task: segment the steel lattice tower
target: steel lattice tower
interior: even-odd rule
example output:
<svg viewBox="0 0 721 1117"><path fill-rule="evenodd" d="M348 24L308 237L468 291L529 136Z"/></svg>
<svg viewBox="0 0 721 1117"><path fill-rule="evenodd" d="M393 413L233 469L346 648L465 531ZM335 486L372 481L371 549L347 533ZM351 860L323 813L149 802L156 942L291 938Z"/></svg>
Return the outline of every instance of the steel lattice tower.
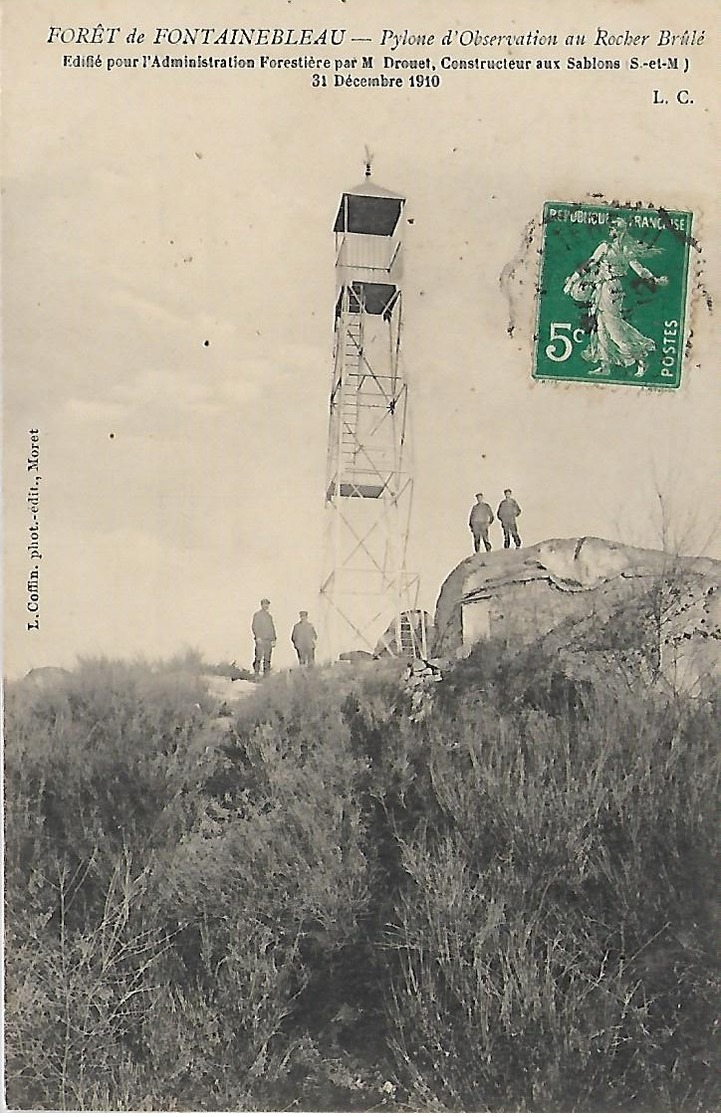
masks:
<svg viewBox="0 0 721 1117"><path fill-rule="evenodd" d="M408 384L403 370L401 346L402 326L403 196L371 183L370 160L362 185L343 193L334 223L336 288L334 315L333 366L330 395L325 499L326 513L325 563L321 588L323 642L333 658L341 651L360 648L373 651L390 625L392 636L385 643L389 651L425 654L424 614L416 614L418 579L405 568L413 483L409 441Z"/></svg>

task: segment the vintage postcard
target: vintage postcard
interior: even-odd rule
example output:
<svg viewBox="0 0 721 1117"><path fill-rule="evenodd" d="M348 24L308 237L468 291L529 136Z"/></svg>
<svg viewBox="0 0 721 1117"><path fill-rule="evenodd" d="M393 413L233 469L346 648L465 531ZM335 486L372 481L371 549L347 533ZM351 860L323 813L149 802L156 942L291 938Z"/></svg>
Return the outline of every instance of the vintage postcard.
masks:
<svg viewBox="0 0 721 1117"><path fill-rule="evenodd" d="M709 894L712 761L710 714L719 661L719 381L718 4L649 0L487 0L158 0L5 0L2 9L2 270L6 933L5 1102L12 1109L708 1109L718 1104L709 1067L715 913Z"/></svg>

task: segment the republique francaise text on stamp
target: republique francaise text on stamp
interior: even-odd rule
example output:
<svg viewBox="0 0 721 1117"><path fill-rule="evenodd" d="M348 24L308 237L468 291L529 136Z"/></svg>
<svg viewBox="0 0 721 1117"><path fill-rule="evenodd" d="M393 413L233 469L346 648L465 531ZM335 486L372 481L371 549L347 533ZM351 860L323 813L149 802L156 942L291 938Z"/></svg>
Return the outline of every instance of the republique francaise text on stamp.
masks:
<svg viewBox="0 0 721 1117"><path fill-rule="evenodd" d="M549 202L544 206L540 280L537 299L536 335L533 378L676 388L680 385L684 343L684 325L692 213L607 205Z"/></svg>

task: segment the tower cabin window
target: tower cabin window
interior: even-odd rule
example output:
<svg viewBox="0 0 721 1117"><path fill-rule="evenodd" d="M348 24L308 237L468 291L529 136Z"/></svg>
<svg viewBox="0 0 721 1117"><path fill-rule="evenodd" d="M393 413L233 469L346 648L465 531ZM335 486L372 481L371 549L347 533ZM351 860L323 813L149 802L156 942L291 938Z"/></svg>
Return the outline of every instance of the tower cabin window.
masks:
<svg viewBox="0 0 721 1117"><path fill-rule="evenodd" d="M334 231L388 237L392 235L398 223L404 199L392 195L382 196L363 194L350 192L343 195L341 201L334 225Z"/></svg>

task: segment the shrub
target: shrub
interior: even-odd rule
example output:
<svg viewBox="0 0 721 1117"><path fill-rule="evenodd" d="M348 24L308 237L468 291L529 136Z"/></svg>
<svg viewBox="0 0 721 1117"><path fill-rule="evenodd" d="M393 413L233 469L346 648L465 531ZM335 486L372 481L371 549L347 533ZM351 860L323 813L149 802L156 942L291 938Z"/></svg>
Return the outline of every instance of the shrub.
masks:
<svg viewBox="0 0 721 1117"><path fill-rule="evenodd" d="M46 878L38 889L39 869L33 872L24 912L18 904L8 927L7 950L9 961L6 980L7 1046L6 1079L8 1097L14 1108L98 1109L136 1097L137 1077L135 1066L138 1038L157 993L163 957L172 940L144 922L141 907L147 891L147 871L134 869L131 856L126 850L116 861L106 886L102 912L94 922L87 919L81 927L69 915L83 885L58 861L55 878ZM46 907L48 889L54 896L54 906Z"/></svg>
<svg viewBox="0 0 721 1117"><path fill-rule="evenodd" d="M511 716L485 707L467 722L457 718L449 741L447 716L438 717L428 732L431 793L445 821L432 829L420 823L410 837L399 838L408 882L399 895L397 921L387 940L395 968L393 1013L398 1066L417 1108L480 1109L599 1109L704 1107L712 1094L709 1036L713 1026L713 924L702 884L714 861L712 818L717 771L711 719L700 712L680 714L652 695L628 696L623 704L598 690L585 709L582 732L569 713L550 715L522 706Z"/></svg>
<svg viewBox="0 0 721 1117"><path fill-rule="evenodd" d="M44 691L9 690L6 717L7 1081L9 1103L18 1108L173 1109L704 1109L717 1102L711 1070L715 999L715 910L707 892L716 854L714 826L718 770L714 704L659 695L642 677L580 685L561 658L538 647L521 652L489 643L446 672L423 719L417 719L395 662L282 673L257 688L231 717L217 718L198 677L199 656L163 668L95 661Z"/></svg>

